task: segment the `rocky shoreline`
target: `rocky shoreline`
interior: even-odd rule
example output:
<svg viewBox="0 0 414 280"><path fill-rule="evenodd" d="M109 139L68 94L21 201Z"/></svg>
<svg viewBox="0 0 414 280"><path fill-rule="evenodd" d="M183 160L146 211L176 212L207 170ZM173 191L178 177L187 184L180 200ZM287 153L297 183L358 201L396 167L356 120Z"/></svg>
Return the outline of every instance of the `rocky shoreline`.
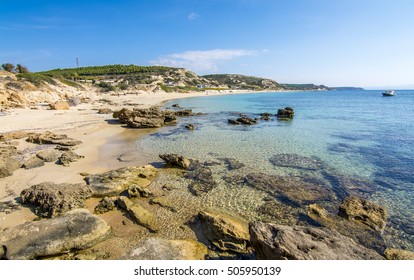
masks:
<svg viewBox="0 0 414 280"><path fill-rule="evenodd" d="M26 187L12 189L13 184L5 185L10 193L2 197L0 204L0 215L3 219L19 217L19 221L5 225L0 225L0 259L414 259L412 252L387 247L382 234L387 225L387 211L382 207L359 196L358 190L352 189L344 178L338 177L338 187L334 188L312 178L286 177L248 171L248 167L235 159L217 157L210 161L201 161L174 154L163 154L159 156L166 164L157 168L151 165L134 166L132 162L126 162L121 168L78 171L90 164L88 153L82 153L84 142L94 143L88 136L78 140L60 132L40 131L34 132L18 131L2 134L0 154L2 160L0 181L9 182L23 174L36 174L36 170L48 169L74 173L70 177L50 181L41 176L35 180L26 179ZM196 115L190 110L176 106L171 110L161 110L157 108L108 108L99 114L109 114L113 112L113 117L129 128L156 128L177 123L182 117ZM254 219L240 212L229 212L224 208L204 203L220 186L219 180L226 183L229 188L245 189L263 198L261 205L255 209L257 215ZM270 157L270 162L275 165L331 173L329 169L320 160L291 154L281 154ZM251 125L258 121L269 121L273 115L264 114L256 119L241 115L233 124ZM290 120L294 115L292 107L279 110L275 117ZM352 187L366 191L369 186L354 179ZM226 174L217 173L217 167L224 167Z"/></svg>

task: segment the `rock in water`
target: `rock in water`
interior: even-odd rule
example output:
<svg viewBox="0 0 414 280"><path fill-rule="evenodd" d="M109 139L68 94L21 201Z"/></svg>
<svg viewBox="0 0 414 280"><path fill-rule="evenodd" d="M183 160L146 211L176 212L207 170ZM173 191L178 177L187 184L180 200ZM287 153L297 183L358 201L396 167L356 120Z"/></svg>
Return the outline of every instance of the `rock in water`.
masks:
<svg viewBox="0 0 414 280"><path fill-rule="evenodd" d="M192 240L169 240L158 238L147 238L141 242L131 251L127 254L121 257L120 259L137 260L203 260L208 251L206 246L196 241Z"/></svg>
<svg viewBox="0 0 414 280"><path fill-rule="evenodd" d="M238 253L248 253L249 239L249 235L248 226L246 222L240 221L225 215L220 214L210 213L202 211L199 215L203 232L206 238L219 249L225 251L232 251Z"/></svg>
<svg viewBox="0 0 414 280"><path fill-rule="evenodd" d="M120 207L128 212L134 219L137 223L145 227L151 231L155 233L158 229L154 215L139 204L136 204L125 196L121 196L118 200L117 202L119 206Z"/></svg>
<svg viewBox="0 0 414 280"><path fill-rule="evenodd" d="M109 236L111 229L109 225L97 216L90 214L88 210L84 209L75 209L59 217L51 219L47 219L35 222L31 222L8 229L0 233L0 247L4 247L3 253L0 258L14 260L29 259L33 259L66 253L72 250L82 250L93 246L103 241Z"/></svg>
<svg viewBox="0 0 414 280"><path fill-rule="evenodd" d="M278 111L276 115L278 119L292 119L294 116L294 112L293 108L289 107L285 107L284 109L278 109Z"/></svg>
<svg viewBox="0 0 414 280"><path fill-rule="evenodd" d="M341 235L337 232L326 228L320 228L297 226L285 226L260 222L253 222L249 224L250 240L258 259L269 260L365 260L379 260L384 258L374 251L357 244L351 239Z"/></svg>
<svg viewBox="0 0 414 280"><path fill-rule="evenodd" d="M381 233L385 228L387 216L387 212L385 208L379 205L369 201L353 196L352 196L345 199L339 209L338 215L345 218L356 222L361 223Z"/></svg>
<svg viewBox="0 0 414 280"><path fill-rule="evenodd" d="M171 165L180 167L181 168L188 169L190 165L190 160L182 156L175 154L162 154L158 156L165 161L167 163Z"/></svg>
<svg viewBox="0 0 414 280"><path fill-rule="evenodd" d="M32 203L36 208L40 215L50 217L54 217L62 214L75 208L80 208L84 207L84 203L87 198L91 197L92 193L88 186L81 184L57 184L49 182L44 182L23 190L20 195L23 203Z"/></svg>
<svg viewBox="0 0 414 280"><path fill-rule="evenodd" d="M150 165L139 167L128 167L122 168L115 170L110 171L100 174L92 175L85 177L85 180L91 189L94 197L98 197L113 196L118 195L122 192L128 189L131 184L135 184L141 187L146 187L150 184L152 179L157 172L156 168Z"/></svg>
<svg viewBox="0 0 414 280"><path fill-rule="evenodd" d="M269 160L274 166L278 166L295 168L309 170L318 170L323 168L323 162L317 158L313 158L301 156L296 154L279 154L272 156Z"/></svg>

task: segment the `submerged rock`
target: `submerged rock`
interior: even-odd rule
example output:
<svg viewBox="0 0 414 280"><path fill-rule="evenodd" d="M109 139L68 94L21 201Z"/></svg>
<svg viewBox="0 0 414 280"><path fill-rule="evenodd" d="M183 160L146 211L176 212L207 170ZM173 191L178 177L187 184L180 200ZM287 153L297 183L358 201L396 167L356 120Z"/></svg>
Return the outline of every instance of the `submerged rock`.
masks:
<svg viewBox="0 0 414 280"><path fill-rule="evenodd" d="M203 260L208 253L207 247L201 243L193 240L169 240L158 238L147 238L141 242L133 249L127 254L121 257L120 259L135 260Z"/></svg>
<svg viewBox="0 0 414 280"><path fill-rule="evenodd" d="M387 212L385 208L379 205L369 201L353 196L352 196L345 199L339 208L339 212L338 215L352 221L363 224L381 233L385 228L387 216Z"/></svg>
<svg viewBox="0 0 414 280"><path fill-rule="evenodd" d="M312 170L318 170L323 168L324 166L323 162L320 159L301 156L296 154L278 154L273 156L268 160L275 166L288 167L292 168Z"/></svg>
<svg viewBox="0 0 414 280"><path fill-rule="evenodd" d="M227 169L231 171L232 170L236 170L245 167L245 164L240 162L237 160L233 158L220 158L220 160L221 160L227 165Z"/></svg>
<svg viewBox="0 0 414 280"><path fill-rule="evenodd" d="M201 223L201 227L206 238L214 245L221 250L226 251L230 251L238 253L247 253L249 245L249 235L248 226L247 222L235 219L226 215L207 212L202 211L198 215Z"/></svg>
<svg viewBox="0 0 414 280"><path fill-rule="evenodd" d="M270 260L361 260L379 260L384 258L374 251L357 244L353 240L327 228L321 228L297 226L287 226L257 222L253 222L249 224L250 237L251 243L256 253L257 259Z"/></svg>
<svg viewBox="0 0 414 280"><path fill-rule="evenodd" d="M20 260L23 259L33 259L66 253L72 250L81 250L89 248L103 241L109 236L111 229L102 219L89 213L87 209L76 209L56 218L43 220L35 222L29 222L6 230L0 233L0 246L3 250L0 255L0 259Z"/></svg>
<svg viewBox="0 0 414 280"><path fill-rule="evenodd" d="M146 187L150 184L152 179L157 172L156 168L150 165L138 167L126 167L115 170L113 170L100 174L92 175L85 177L85 181L91 189L94 197L98 197L113 196L118 195L124 191L127 190L130 185L135 184L141 187Z"/></svg>
<svg viewBox="0 0 414 280"><path fill-rule="evenodd" d="M89 187L83 184L57 184L49 182L44 182L23 190L20 195L23 203L30 203L36 207L38 214L42 216L53 217L60 215L75 208L80 208L84 207L85 200L91 196L92 192Z"/></svg>
<svg viewBox="0 0 414 280"><path fill-rule="evenodd" d="M189 130L194 130L195 129L195 125L193 124L189 124L185 125L185 128Z"/></svg>
<svg viewBox="0 0 414 280"><path fill-rule="evenodd" d="M156 220L154 215L150 212L140 205L135 203L126 197L125 196L121 196L117 201L118 206L123 209L127 211L136 222L140 225L145 227L151 231L151 232L155 232L158 230L158 226L156 224Z"/></svg>
<svg viewBox="0 0 414 280"><path fill-rule="evenodd" d="M195 195L198 196L208 192L217 187L218 183L214 180L212 172L210 168L202 164L197 161L192 161L189 171L184 175L184 177L191 180L189 187L190 192Z"/></svg>
<svg viewBox="0 0 414 280"><path fill-rule="evenodd" d="M27 142L39 144L55 144L63 146L75 146L80 144L83 142L68 137L64 134L55 134L51 132L47 131L48 132L32 134L27 138Z"/></svg>
<svg viewBox="0 0 414 280"><path fill-rule="evenodd" d="M190 167L191 161L188 159L182 156L175 154L162 154L158 156L165 161L168 164L179 167L184 169L188 169Z"/></svg>

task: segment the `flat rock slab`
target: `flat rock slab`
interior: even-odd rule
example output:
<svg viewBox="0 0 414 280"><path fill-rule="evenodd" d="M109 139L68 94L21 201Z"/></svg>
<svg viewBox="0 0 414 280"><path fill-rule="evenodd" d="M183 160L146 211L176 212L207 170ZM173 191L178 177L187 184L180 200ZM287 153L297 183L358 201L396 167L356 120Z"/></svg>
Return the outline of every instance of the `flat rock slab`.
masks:
<svg viewBox="0 0 414 280"><path fill-rule="evenodd" d="M80 208L84 207L84 203L87 198L91 197L92 191L84 184L69 184L65 183L61 184L57 184L49 182L44 182L23 190L21 193L21 198L23 203L30 203L36 207L36 211L42 216L55 217L75 208Z"/></svg>
<svg viewBox="0 0 414 280"><path fill-rule="evenodd" d="M193 240L169 240L158 238L148 238L144 240L136 247L127 254L121 257L120 259L137 260L203 260L208 253L207 247L201 243Z"/></svg>
<svg viewBox="0 0 414 280"><path fill-rule="evenodd" d="M45 162L41 159L35 156L30 158L21 166L26 169L31 169L41 167L45 165Z"/></svg>
<svg viewBox="0 0 414 280"><path fill-rule="evenodd" d="M296 226L287 226L257 222L253 222L249 224L249 228L251 239L251 243L256 253L257 259L270 260L370 260L383 259L383 257L374 251L355 243L352 239L341 235L337 232L327 228L323 228Z"/></svg>
<svg viewBox="0 0 414 280"><path fill-rule="evenodd" d="M249 244L249 234L248 227L247 223L228 216L227 215L202 211L198 214L201 222L201 227L206 238L214 245L221 250L226 251L230 251L238 253L247 253Z"/></svg>
<svg viewBox="0 0 414 280"><path fill-rule="evenodd" d="M0 248L2 248L0 258L13 260L32 259L56 255L69 252L73 250L82 250L93 246L103 241L109 236L111 229L109 225L97 216L90 214L88 210L84 209L75 209L59 217L51 219L47 219L35 222L30 222L7 230L0 233Z"/></svg>
<svg viewBox="0 0 414 280"><path fill-rule="evenodd" d="M64 134L57 134L47 131L48 132L32 134L27 138L28 143L29 142L39 144L55 144L63 146L75 146L80 144L83 142L68 137Z"/></svg>
<svg viewBox="0 0 414 280"><path fill-rule="evenodd" d="M54 150L45 150L38 152L36 155L37 157L46 162L56 162L61 154L61 152Z"/></svg>
<svg viewBox="0 0 414 280"><path fill-rule="evenodd" d="M287 167L300 169L315 170L319 170L319 169L323 168L323 163L320 159L302 156L295 154L278 154L273 156L268 160L275 166Z"/></svg>
<svg viewBox="0 0 414 280"><path fill-rule="evenodd" d="M85 179L86 182L91 189L94 197L116 196L128 189L130 185L135 184L141 187L147 187L150 183L152 179L157 173L157 169L149 164L145 166L137 167L127 167L114 170L99 174L87 176Z"/></svg>

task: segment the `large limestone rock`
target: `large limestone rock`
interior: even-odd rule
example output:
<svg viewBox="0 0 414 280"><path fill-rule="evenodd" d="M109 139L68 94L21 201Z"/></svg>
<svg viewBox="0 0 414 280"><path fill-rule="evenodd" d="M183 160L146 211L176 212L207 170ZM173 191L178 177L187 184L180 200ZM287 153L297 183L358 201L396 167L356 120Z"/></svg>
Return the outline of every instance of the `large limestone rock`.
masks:
<svg viewBox="0 0 414 280"><path fill-rule="evenodd" d="M292 119L294 116L294 112L293 108L290 107L286 107L282 109L278 109L278 111L276 115L278 119Z"/></svg>
<svg viewBox="0 0 414 280"><path fill-rule="evenodd" d="M126 197L122 196L118 199L117 203L121 208L127 211L138 224L143 226L150 230L150 231L155 232L159 229L156 223L155 216L150 212L140 205L135 203Z"/></svg>
<svg viewBox="0 0 414 280"><path fill-rule="evenodd" d="M80 208L84 207L84 203L87 198L91 197L92 193L88 186L81 184L57 184L49 182L44 182L23 190L21 193L21 198L23 203L30 203L36 207L38 214L42 216L53 217L60 215L75 208Z"/></svg>
<svg viewBox="0 0 414 280"><path fill-rule="evenodd" d="M32 143L41 144L55 144L63 146L75 146L80 144L83 142L68 137L64 134L57 134L47 131L48 132L32 134L28 137L27 141Z"/></svg>
<svg viewBox="0 0 414 280"><path fill-rule="evenodd" d="M130 185L135 184L139 186L144 188L148 186L151 182L152 178L156 175L157 169L149 164L145 166L137 167L128 167L122 168L115 170L110 171L100 174L92 175L85 177L85 180L93 192L93 196L98 197L113 196L118 195L122 192L128 189Z"/></svg>
<svg viewBox="0 0 414 280"><path fill-rule="evenodd" d="M12 228L6 230L0 233L0 248L3 248L0 258L13 260L26 259L33 259L66 253L72 250L82 250L93 246L104 240L109 236L111 229L102 219L89 213L86 209L76 209L56 218L43 220L35 222L31 222Z"/></svg>
<svg viewBox="0 0 414 280"><path fill-rule="evenodd" d="M2 178L7 177L12 175L14 171L20 168L20 162L13 158L17 153L17 151L16 147L7 145L1 145L0 148L0 178Z"/></svg>
<svg viewBox="0 0 414 280"><path fill-rule="evenodd" d="M72 151L68 151L66 152L65 152L58 157L57 164L59 164L64 166L68 166L71 164L69 163L75 162L79 159L81 159L85 157Z"/></svg>
<svg viewBox="0 0 414 280"><path fill-rule="evenodd" d="M41 167L45 165L44 161L41 159L35 156L34 156L30 158L21 166L26 169L31 169Z"/></svg>
<svg viewBox="0 0 414 280"><path fill-rule="evenodd" d="M369 201L353 196L352 196L345 199L339 208L339 215L349 220L361 223L377 231L382 232L385 228L387 216L387 212L385 208L379 205Z"/></svg>
<svg viewBox="0 0 414 280"><path fill-rule="evenodd" d="M114 112L113 117L118 118L121 123L125 123L128 127L135 128L155 128L160 127L167 123L174 121L176 119L173 113L169 111L162 111L156 107L150 107L152 108L145 109L135 108L134 110L130 110L125 108L118 111Z"/></svg>
<svg viewBox="0 0 414 280"><path fill-rule="evenodd" d="M247 253L249 244L249 235L248 226L246 222L239 220L233 218L226 215L206 212L203 211L199 213L199 218L201 222L201 227L205 236L210 242L221 250L226 251L230 251L238 253Z"/></svg>
<svg viewBox="0 0 414 280"><path fill-rule="evenodd" d="M203 260L208 253L207 247L201 243L193 240L169 240L158 238L147 238L141 242L141 243L127 254L121 257L120 259L137 260Z"/></svg>
<svg viewBox="0 0 414 280"><path fill-rule="evenodd" d="M51 110L69 110L70 108L70 104L66 101L57 101L57 102L49 104Z"/></svg>
<svg viewBox="0 0 414 280"><path fill-rule="evenodd" d="M55 150L44 150L37 153L36 156L45 162L56 162L58 159L61 153Z"/></svg>
<svg viewBox="0 0 414 280"><path fill-rule="evenodd" d="M367 260L380 259L384 258L374 251L357 244L353 240L327 228L322 228L295 226L287 226L257 222L253 222L249 224L250 238L251 243L256 253L257 258L267 260L273 259L286 260L356 260L363 259Z"/></svg>

